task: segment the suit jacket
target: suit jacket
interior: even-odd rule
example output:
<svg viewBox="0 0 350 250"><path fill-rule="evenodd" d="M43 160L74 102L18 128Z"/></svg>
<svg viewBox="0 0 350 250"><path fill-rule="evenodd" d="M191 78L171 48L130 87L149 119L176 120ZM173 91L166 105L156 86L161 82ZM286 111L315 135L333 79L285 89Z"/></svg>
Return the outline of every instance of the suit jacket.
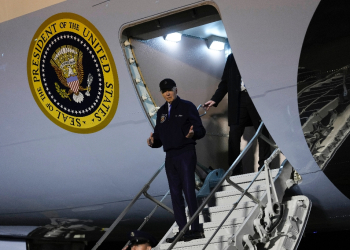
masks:
<svg viewBox="0 0 350 250"><path fill-rule="evenodd" d="M239 71L235 60L232 53L228 57L225 66L223 74L221 80L215 93L210 100L215 101L215 108L228 92L228 125L235 125L239 123L239 110L240 104L241 82L241 76Z"/></svg>
<svg viewBox="0 0 350 250"><path fill-rule="evenodd" d="M195 105L191 102L184 100L177 96L177 98L173 101L169 118L168 116L168 104L167 102L158 110L156 124L153 135L154 139L154 143L152 147L156 148L162 145L167 157L170 157L181 154L183 152L191 150L195 150L196 141L204 137L206 132L205 128L203 127L201 119ZM191 138L186 138L187 134L193 124L194 136Z"/></svg>

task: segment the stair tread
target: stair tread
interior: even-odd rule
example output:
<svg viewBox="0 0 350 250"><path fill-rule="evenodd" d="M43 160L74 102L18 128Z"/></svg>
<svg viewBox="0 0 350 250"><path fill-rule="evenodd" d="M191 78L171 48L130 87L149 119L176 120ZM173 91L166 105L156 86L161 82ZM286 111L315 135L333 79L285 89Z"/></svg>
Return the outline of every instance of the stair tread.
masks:
<svg viewBox="0 0 350 250"><path fill-rule="evenodd" d="M237 189L230 185L222 185L220 190L219 189L219 193L221 191L236 190L237 190ZM264 185L265 185L265 180L258 180L253 183L253 185L248 189L250 190L254 189L255 186ZM243 189L247 189L250 184L250 182L245 182L247 183L240 183L239 186Z"/></svg>
<svg viewBox="0 0 350 250"><path fill-rule="evenodd" d="M223 206L219 206L209 207L207 210L210 212L208 213L221 212L226 211L231 209L232 207L232 205L225 205ZM251 207L255 206L255 203L251 201L249 201L246 207L243 208L249 207ZM239 209L244 209L242 208L236 208Z"/></svg>
<svg viewBox="0 0 350 250"><path fill-rule="evenodd" d="M234 190L230 190L220 191L215 193L215 197L218 198L226 196L231 196L240 195L241 193L241 192L235 189ZM266 185L258 185L254 187L251 187L248 191L248 192L253 194L258 192L262 192L266 190Z"/></svg>
<svg viewBox="0 0 350 250"><path fill-rule="evenodd" d="M245 219L245 217L241 217L239 218L234 218L226 220L224 224L223 223L223 227L230 226L239 225L243 223ZM214 227L216 228L217 227L221 224L221 221L213 221L211 222L204 222L203 224L203 228L204 230L207 229ZM174 234L175 233L178 232L178 226L175 226L173 229Z"/></svg>
<svg viewBox="0 0 350 250"><path fill-rule="evenodd" d="M252 173L240 175L232 176L231 175L230 180L231 180L237 184L241 184L249 182L251 182L256 175L258 173L256 172ZM256 180L264 180L265 178L265 169L257 178ZM277 175L280 169L274 169L270 171L273 178ZM225 180L222 185L225 186L229 186L230 184Z"/></svg>
<svg viewBox="0 0 350 250"><path fill-rule="evenodd" d="M174 249L179 248L181 248L193 246L205 245L209 239L209 237L205 237L207 238L198 239L186 242L182 241L178 242L174 247ZM227 244L227 240L230 238L227 236L215 236L212 240L210 244L215 243L219 243L223 242L226 244ZM164 243L159 247L162 249L166 249L172 244L170 243Z"/></svg>

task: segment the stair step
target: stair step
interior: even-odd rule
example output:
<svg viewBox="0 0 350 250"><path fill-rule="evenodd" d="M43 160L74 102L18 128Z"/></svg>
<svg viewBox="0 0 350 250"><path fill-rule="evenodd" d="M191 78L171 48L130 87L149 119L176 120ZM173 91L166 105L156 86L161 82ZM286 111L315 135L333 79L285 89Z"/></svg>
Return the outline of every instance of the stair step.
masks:
<svg viewBox="0 0 350 250"><path fill-rule="evenodd" d="M265 183L265 179L263 179L255 181L249 189L249 191L251 191L255 189L257 185L258 186L264 186L266 182ZM226 186L222 186L220 191L226 191L233 190L237 190L236 188L230 185L224 185ZM242 183L238 184L242 189L246 189L250 184L250 182L245 182L247 183Z"/></svg>
<svg viewBox="0 0 350 250"><path fill-rule="evenodd" d="M184 241L179 242L175 245L173 249L181 249L185 250L194 249L202 249L209 239L210 238L206 236L206 238L194 240L187 242L182 242ZM224 248L227 244L229 237L225 236L217 236L213 238L211 242L206 249L211 250L224 249ZM163 250L168 249L171 244L169 243L165 243L160 245L160 249Z"/></svg>
<svg viewBox="0 0 350 250"><path fill-rule="evenodd" d="M221 209L217 207L224 207L223 210L227 210L226 209L227 206L231 206L236 202L237 202L241 195L241 194L242 193L237 190L230 190L226 191L216 192L213 198L213 202L211 202L209 207L207 206L203 209L208 211L204 213L207 214ZM249 197L245 196L244 196L239 203L236 209L242 209L247 206L250 207L255 204ZM264 185L260 185L262 186L256 186L257 191L253 192L249 193L256 198L260 199L263 195L266 190ZM191 218L190 217L189 212L187 207L186 210L187 219ZM203 216L203 215L202 211L199 216Z"/></svg>
<svg viewBox="0 0 350 250"><path fill-rule="evenodd" d="M199 216L199 222L202 223L220 221L225 218L225 217L232 207L232 205L224 205L226 206L221 206L211 207L203 210L203 211ZM255 206L255 202L243 202L238 205L236 209L232 212L228 219L238 218L245 217L249 214L250 210Z"/></svg>
<svg viewBox="0 0 350 250"><path fill-rule="evenodd" d="M230 180L240 185L246 183L248 183L249 184L253 179L256 176L257 172L253 172L255 173L244 174L242 175L232 176L231 175ZM263 180L265 180L265 170L257 177L256 181ZM274 169L270 171L273 178L277 175L280 169ZM222 185L223 186L230 186L230 184L225 180Z"/></svg>
<svg viewBox="0 0 350 250"><path fill-rule="evenodd" d="M229 196L231 197L236 196L240 196L242 193L236 189L228 189L230 190L220 191L219 191L215 193L215 198L221 198ZM266 185L254 185L247 191L253 195L257 193L257 192L261 192L266 190Z"/></svg>
<svg viewBox="0 0 350 250"><path fill-rule="evenodd" d="M231 235L233 235L238 229L240 225L244 222L245 218L241 217L242 218L235 218L227 219L223 225L217 233L216 236ZM203 227L204 233L206 238L210 238L221 223L223 221L219 221L203 223ZM173 234L175 235L179 230L178 226L174 226L176 227L173 227Z"/></svg>
<svg viewBox="0 0 350 250"><path fill-rule="evenodd" d="M216 206L234 205L233 204L240 198L241 194L231 195L229 194L231 193L224 193L223 196L216 198L216 202L215 200ZM237 208L245 206L246 202L251 202L253 201L249 198L250 197L244 196L239 203L237 207ZM256 192L252 192L251 195L252 195L256 198L262 199L261 198L265 192L265 190L262 191Z"/></svg>
<svg viewBox="0 0 350 250"><path fill-rule="evenodd" d="M210 203L210 207L205 209L199 216L200 223L220 221L225 217L232 206L239 198L241 194L240 192L225 181L222 185L226 185L226 190L217 192L213 198L214 201ZM255 206L255 203L250 200L247 196L244 196L236 208L228 218L235 218L244 217L249 214L251 208ZM257 198L261 198L266 190L265 179L265 172L263 171L259 176L254 184L250 188L249 190L252 195ZM231 180L243 188L247 188L253 178L255 177L256 173L248 174L230 177ZM275 177L278 173L280 169L276 169L271 171L272 176ZM187 217L189 218L188 210L187 212Z"/></svg>

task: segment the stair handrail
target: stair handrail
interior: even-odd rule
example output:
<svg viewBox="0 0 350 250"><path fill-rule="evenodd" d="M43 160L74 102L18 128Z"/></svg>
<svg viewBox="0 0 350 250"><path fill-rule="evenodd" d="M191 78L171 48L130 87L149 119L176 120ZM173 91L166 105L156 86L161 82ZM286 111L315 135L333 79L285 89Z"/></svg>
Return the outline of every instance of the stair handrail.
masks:
<svg viewBox="0 0 350 250"><path fill-rule="evenodd" d="M150 185L153 181L163 169L165 166L165 161L162 165L155 173L151 178L137 194L124 210L122 212L118 217L103 235L95 245L92 249L92 250L96 250L108 236L123 218L126 214L136 202L140 196L150 188ZM173 210L172 210L165 205L157 201L157 206L160 206L164 208L168 211L172 213L173 213Z"/></svg>
<svg viewBox="0 0 350 250"><path fill-rule="evenodd" d="M148 216L145 217L143 222L137 230L141 230L143 227L149 220L155 212L160 205L158 204L157 204ZM160 203L170 194L170 190L169 189L165 195L164 195L160 201ZM127 241L127 242L122 249L124 249L129 245L130 241L131 240Z"/></svg>
<svg viewBox="0 0 350 250"><path fill-rule="evenodd" d="M200 213L209 202L211 198L215 195L216 191L220 188L222 184L226 179L226 177L231 175L231 173L242 159L258 137L261 133L262 132L262 128L264 124L262 120L258 129L253 137L249 142L247 145L236 159L217 184L212 190L211 192L202 203L198 208L197 210L192 216L184 227L178 234L174 241L171 244L167 250L171 250L179 240L184 234L190 226L199 215Z"/></svg>
<svg viewBox="0 0 350 250"><path fill-rule="evenodd" d="M262 208L268 206L268 204L262 204L260 200L251 195L248 191L255 181L259 176L264 169L267 168L266 173L269 174L270 170L268 166L275 157L281 152L279 148L276 148L269 158L267 160L266 159L264 164L255 176L246 189L241 188L240 186L230 180L228 175L226 179L229 183L231 185L237 189L241 192L242 192L241 195L233 205L233 206L222 221L205 245L202 249L203 250L209 245L211 241L215 236L216 234L220 229L231 214L236 208L244 196L245 195L249 197L249 198L253 200L253 202L257 203L261 209Z"/></svg>

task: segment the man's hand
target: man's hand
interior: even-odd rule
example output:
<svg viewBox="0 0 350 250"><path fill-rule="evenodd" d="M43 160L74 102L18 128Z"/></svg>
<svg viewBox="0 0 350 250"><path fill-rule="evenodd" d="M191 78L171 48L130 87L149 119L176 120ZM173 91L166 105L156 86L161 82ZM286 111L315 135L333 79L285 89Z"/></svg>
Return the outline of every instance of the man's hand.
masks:
<svg viewBox="0 0 350 250"><path fill-rule="evenodd" d="M194 136L193 125L190 127L189 133L186 135L186 138L192 138Z"/></svg>
<svg viewBox="0 0 350 250"><path fill-rule="evenodd" d="M210 100L206 102L203 107L207 112L210 108L212 106L217 102Z"/></svg>
<svg viewBox="0 0 350 250"><path fill-rule="evenodd" d="M149 139L148 137L147 142L148 146L152 147L152 146L154 142L153 133L151 133Z"/></svg>

